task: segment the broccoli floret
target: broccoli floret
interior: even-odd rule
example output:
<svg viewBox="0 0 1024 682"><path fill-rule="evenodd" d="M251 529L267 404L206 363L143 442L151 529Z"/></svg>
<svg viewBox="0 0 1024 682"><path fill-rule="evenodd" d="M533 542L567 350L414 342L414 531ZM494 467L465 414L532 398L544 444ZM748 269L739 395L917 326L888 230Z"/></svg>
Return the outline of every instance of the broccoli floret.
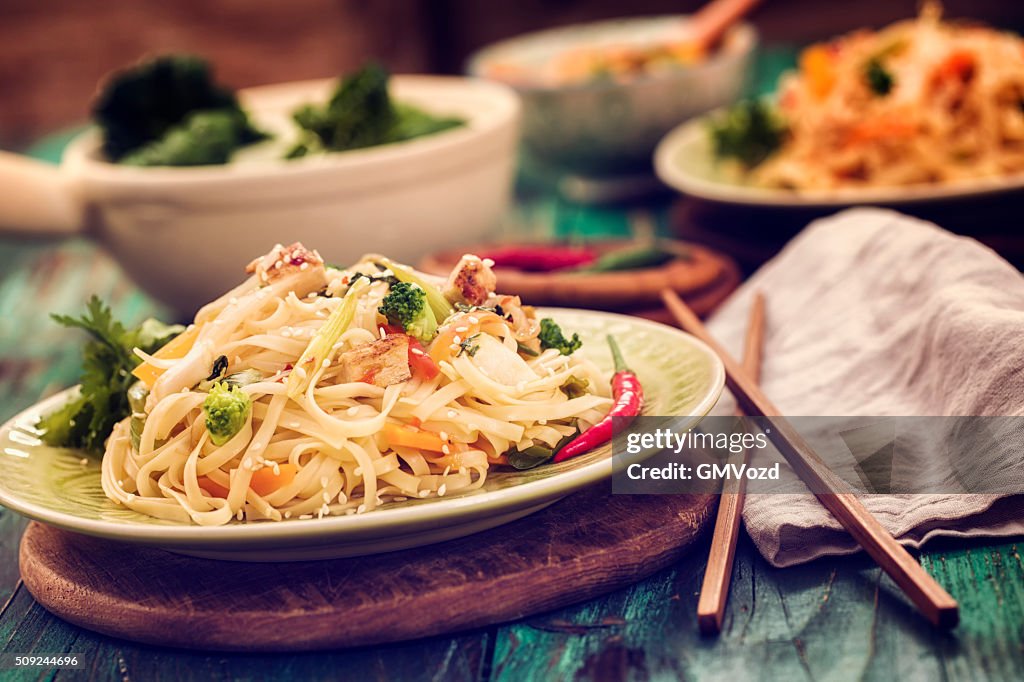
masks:
<svg viewBox="0 0 1024 682"><path fill-rule="evenodd" d="M877 57L873 57L866 62L864 69L864 74L866 82L870 90L875 94L879 96L885 96L891 91L895 83L894 77L883 65L881 59Z"/></svg>
<svg viewBox="0 0 1024 682"><path fill-rule="evenodd" d="M566 339L560 327L550 318L545 318L540 321L540 330L538 338L543 349L554 348L558 350L562 355L570 355L582 346L582 342L579 338L578 334L574 333L571 340Z"/></svg>
<svg viewBox="0 0 1024 682"><path fill-rule="evenodd" d="M397 282L391 288L378 310L393 324L399 325L409 334L417 338L423 343L428 343L433 339L437 332L438 323L433 311L428 304L426 291L417 284L405 282Z"/></svg>
<svg viewBox="0 0 1024 682"><path fill-rule="evenodd" d="M306 105L293 112L293 119L304 132L299 142L287 153L286 158L298 158L313 153L357 149L406 140L435 133L463 124L461 119L436 117L410 105L393 103L388 92L389 74L382 66L371 63L352 75L342 79L335 93L326 105Z"/></svg>
<svg viewBox="0 0 1024 682"><path fill-rule="evenodd" d="M768 105L760 101L745 101L737 104L727 112L711 122L710 130L715 154L718 158L734 157L748 167L755 166L763 161L782 145L786 132L785 125Z"/></svg>
<svg viewBox="0 0 1024 682"><path fill-rule="evenodd" d="M231 149L263 139L266 135L252 126L233 92L214 82L209 65L205 60L191 55L168 55L155 58L115 74L103 88L94 106L93 115L103 132L103 151L110 160L119 162L125 157L159 141L174 148L175 165L190 165L183 148L192 136L185 136L184 132L199 126L203 134L201 146L210 147L210 136L232 140ZM225 114L212 125L208 119L189 121L196 112ZM229 123L233 127L232 135L213 134L213 125L218 129ZM200 157L203 163L216 163L208 152L189 152ZM165 139L172 133L176 136L173 141ZM137 158L133 163L143 165Z"/></svg>
<svg viewBox="0 0 1024 682"><path fill-rule="evenodd" d="M235 111L199 111L189 115L181 125L171 128L164 136L129 153L120 159L121 164L139 166L189 166L214 165L227 163L233 151L243 144L239 138L240 129Z"/></svg>
<svg viewBox="0 0 1024 682"><path fill-rule="evenodd" d="M238 433L246 424L251 413L252 405L250 397L240 388L221 382L212 386L208 395L203 404L203 408L206 414L205 424L211 440L216 445L223 445Z"/></svg>

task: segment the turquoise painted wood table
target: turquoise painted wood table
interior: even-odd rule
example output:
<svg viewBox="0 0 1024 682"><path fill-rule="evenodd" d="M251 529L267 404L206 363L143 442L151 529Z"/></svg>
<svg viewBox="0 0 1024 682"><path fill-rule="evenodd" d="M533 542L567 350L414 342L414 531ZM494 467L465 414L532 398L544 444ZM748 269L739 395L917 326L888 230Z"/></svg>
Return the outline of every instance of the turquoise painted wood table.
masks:
<svg viewBox="0 0 1024 682"><path fill-rule="evenodd" d="M740 545L724 633L717 640L700 637L695 620L696 597L706 560L706 545L646 581L594 601L498 627L382 647L299 655L248 655L187 652L138 645L91 633L61 621L43 610L19 583L16 548L26 520L0 510L0 642L4 653L53 654L68 652L84 655L87 665L83 670L43 671L0 671L0 679L296 679L495 680L741 679L816 680L1011 680L1024 678L1024 567L1015 541L934 544L921 554L922 563L962 604L963 623L950 634L931 630L880 571L863 558L828 559L784 570L770 568L746 540ZM5 419L42 397L74 382L77 375L81 337L52 323L46 312L78 313L92 292L110 302L119 316L131 322L163 311L125 279L117 265L89 243L23 244L0 241L0 418ZM624 231L625 218L612 212L547 208L559 220L612 233Z"/></svg>
<svg viewBox="0 0 1024 682"><path fill-rule="evenodd" d="M590 602L501 626L381 647L294 655L246 655L179 651L135 644L95 634L65 623L42 609L18 581L17 544L27 521L0 508L0 645L3 653L46 654L77 653L86 665L76 670L0 670L0 679L191 680L227 679L260 680L350 679L355 680L730 680L1024 680L1024 568L1016 541L935 542L919 555L923 564L962 604L962 624L950 633L934 631L912 608L883 573L863 557L820 560L797 568L772 569L744 537L739 547L724 632L714 640L699 636L695 616L697 596L706 561L706 541L675 565L638 584ZM132 285L108 257L86 241L27 244L0 240L0 419L5 419L44 396L76 381L81 337L52 323L47 312L78 313L93 292L110 303L118 316L130 322L166 313ZM553 201L534 201L519 207L519 231L537 234L553 229L560 234L621 235L628 231L626 212L613 209L585 209ZM37 152L52 159L62 144L60 139ZM652 206L653 214L664 220L664 206Z"/></svg>

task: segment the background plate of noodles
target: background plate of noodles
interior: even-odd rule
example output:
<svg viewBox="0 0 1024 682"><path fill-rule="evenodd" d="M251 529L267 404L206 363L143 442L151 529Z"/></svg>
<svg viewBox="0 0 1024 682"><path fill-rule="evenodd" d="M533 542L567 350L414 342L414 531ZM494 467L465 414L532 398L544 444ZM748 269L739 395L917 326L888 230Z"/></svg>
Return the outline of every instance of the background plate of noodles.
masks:
<svg viewBox="0 0 1024 682"><path fill-rule="evenodd" d="M658 176L667 184L690 195L723 203L791 207L835 207L867 203L893 205L975 197L1024 189L1024 40L1014 34L970 23L941 20L938 5L928 3L919 17L876 30L861 30L806 48L800 56L798 70L784 75L773 98L714 112L679 126L661 142L654 157Z"/></svg>
<svg viewBox="0 0 1024 682"><path fill-rule="evenodd" d="M49 398L18 415L0 429L0 504L31 518L76 532L211 558L262 561L286 561L364 555L431 544L477 532L526 516L589 484L611 476L610 444L570 460L522 471L504 467L491 473L482 488L463 495L388 503L366 514L267 522L235 522L214 526L191 525L147 516L111 502L101 487L100 461L74 449L48 447L39 440L34 426L40 417L68 400L74 388ZM695 424L714 406L724 386L724 373L718 360L706 346L680 330L636 318L608 313L563 309L544 309L539 312L580 335L584 345L578 352L611 375L612 361L603 338L612 333L643 384L647 400L643 414L690 416Z"/></svg>

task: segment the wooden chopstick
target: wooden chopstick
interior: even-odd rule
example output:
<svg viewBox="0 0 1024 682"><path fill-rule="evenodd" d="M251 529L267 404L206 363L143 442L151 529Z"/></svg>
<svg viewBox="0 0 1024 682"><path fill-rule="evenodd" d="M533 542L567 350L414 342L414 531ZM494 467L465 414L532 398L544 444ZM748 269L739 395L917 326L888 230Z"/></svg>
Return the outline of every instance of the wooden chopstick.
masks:
<svg viewBox="0 0 1024 682"><path fill-rule="evenodd" d="M710 335L697 317L675 293L667 289L662 291L662 299L682 328L704 342L719 356L725 368L727 385L746 415L772 417L772 427L767 435L799 476L815 494L822 504L907 595L929 621L938 627L951 628L957 624L959 617L957 602L948 594L868 511L854 493L841 492L848 487L833 473L738 364Z"/></svg>
<svg viewBox="0 0 1024 682"><path fill-rule="evenodd" d="M712 635L720 632L725 610L740 527L747 479L742 478L733 485L725 484L721 495L705 573L697 607L698 626L703 634ZM742 366L748 377L757 382L760 378L764 329L764 296L758 291L752 303L742 358ZM749 450L744 450L742 460L745 464L749 459ZM742 409L737 409L737 414L744 415Z"/></svg>

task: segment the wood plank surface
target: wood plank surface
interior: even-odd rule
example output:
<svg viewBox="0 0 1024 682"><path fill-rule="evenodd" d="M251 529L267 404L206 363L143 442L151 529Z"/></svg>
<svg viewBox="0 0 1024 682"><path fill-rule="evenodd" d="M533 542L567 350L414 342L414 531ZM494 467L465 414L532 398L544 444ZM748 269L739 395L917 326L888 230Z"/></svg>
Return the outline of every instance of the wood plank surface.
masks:
<svg viewBox="0 0 1024 682"><path fill-rule="evenodd" d="M676 561L710 524L717 498L712 495L630 496L612 494L609 480L523 519L461 539L399 552L340 560L266 564L247 564L200 559L71 533L37 523L30 524L21 543L20 570L25 586L46 609L78 625L130 640L188 648L254 651L293 651L369 645L447 633L512 620L590 598L633 583Z"/></svg>

